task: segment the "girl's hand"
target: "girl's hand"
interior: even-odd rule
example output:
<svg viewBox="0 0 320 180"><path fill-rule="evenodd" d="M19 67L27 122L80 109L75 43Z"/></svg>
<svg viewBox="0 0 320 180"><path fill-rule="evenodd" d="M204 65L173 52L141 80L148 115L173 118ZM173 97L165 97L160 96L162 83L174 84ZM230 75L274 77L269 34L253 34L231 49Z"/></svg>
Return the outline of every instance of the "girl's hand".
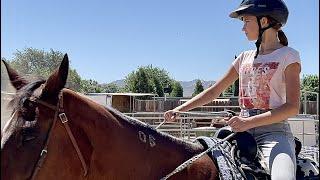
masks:
<svg viewBox="0 0 320 180"><path fill-rule="evenodd" d="M178 116L179 116L179 112L174 110L168 110L170 111L166 111L164 114L165 121L170 122L171 122L175 121Z"/></svg>
<svg viewBox="0 0 320 180"><path fill-rule="evenodd" d="M247 118L245 118L237 116L234 116L227 121L227 123L232 129L232 131L237 132L241 132L246 131L251 128L252 128L251 125L250 120Z"/></svg>

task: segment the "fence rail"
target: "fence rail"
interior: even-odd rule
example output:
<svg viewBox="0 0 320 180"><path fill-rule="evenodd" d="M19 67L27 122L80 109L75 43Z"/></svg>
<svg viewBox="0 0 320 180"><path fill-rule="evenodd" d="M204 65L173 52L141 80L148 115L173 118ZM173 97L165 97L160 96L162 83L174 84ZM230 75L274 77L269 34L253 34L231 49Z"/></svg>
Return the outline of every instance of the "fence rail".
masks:
<svg viewBox="0 0 320 180"><path fill-rule="evenodd" d="M192 140L199 135L209 135L215 132L219 128L211 127L210 126L214 120L220 120L226 117L225 112L220 112L214 114L210 113L196 112L191 112L187 114L182 114L178 117L176 122L169 122L162 125L159 130L165 132L171 133L176 131L175 135L180 135L179 138L184 138L188 140ZM319 117L316 115L310 115L300 114L295 117L287 118L290 125L294 135L298 137L302 142L303 145L307 145L309 146L313 145L319 147ZM151 125L153 127L157 127L160 123L164 121L163 112L138 112L136 113L125 113L125 115L133 117L139 120Z"/></svg>
<svg viewBox="0 0 320 180"><path fill-rule="evenodd" d="M182 114L178 117L176 122L169 122L162 125L158 130L186 140L191 141L200 136L213 136L214 134L219 128L214 127L210 127L212 120L221 119L225 117L225 115L221 113L212 114L208 115L208 113L198 112L194 114ZM317 162L319 162L319 115L314 115L300 114L295 117L288 118L288 121L295 137L298 137L302 144L302 147L300 155L304 157L308 157L311 158ZM164 121L163 112L139 112L135 113L124 113L128 116L133 117L150 125L155 128ZM206 116L199 116L201 113Z"/></svg>

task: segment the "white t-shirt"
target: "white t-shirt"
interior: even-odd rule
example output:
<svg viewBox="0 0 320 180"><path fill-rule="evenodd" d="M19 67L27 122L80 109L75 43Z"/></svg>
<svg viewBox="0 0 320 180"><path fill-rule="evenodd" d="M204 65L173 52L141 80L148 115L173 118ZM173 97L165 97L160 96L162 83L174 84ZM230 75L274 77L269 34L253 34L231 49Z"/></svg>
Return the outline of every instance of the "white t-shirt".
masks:
<svg viewBox="0 0 320 180"><path fill-rule="evenodd" d="M254 58L256 50L251 50L243 52L238 56L232 64L233 64L239 75L239 106L243 109L251 109L255 108L260 109L272 109L276 108L280 106L286 102L286 98L285 75L284 73L287 66L293 63L300 63L300 57L298 52L292 48L285 46L276 50L271 53L264 55L259 55L255 60Z"/></svg>

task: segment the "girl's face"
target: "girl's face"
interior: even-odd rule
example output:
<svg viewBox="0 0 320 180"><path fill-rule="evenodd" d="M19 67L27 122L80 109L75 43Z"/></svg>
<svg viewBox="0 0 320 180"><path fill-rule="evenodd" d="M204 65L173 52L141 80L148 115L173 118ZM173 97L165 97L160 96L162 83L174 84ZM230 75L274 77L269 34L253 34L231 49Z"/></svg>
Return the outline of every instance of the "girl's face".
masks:
<svg viewBox="0 0 320 180"><path fill-rule="evenodd" d="M243 31L244 31L246 36L249 41L257 40L258 38L259 32L259 28L256 17L251 15L245 15L241 17L241 18L244 24L242 30Z"/></svg>

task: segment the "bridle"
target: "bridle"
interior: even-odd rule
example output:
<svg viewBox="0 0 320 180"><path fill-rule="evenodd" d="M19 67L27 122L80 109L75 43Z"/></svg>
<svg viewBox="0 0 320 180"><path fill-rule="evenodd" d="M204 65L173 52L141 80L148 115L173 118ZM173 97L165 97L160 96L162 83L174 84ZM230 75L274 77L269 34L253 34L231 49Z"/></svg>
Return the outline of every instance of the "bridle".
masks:
<svg viewBox="0 0 320 180"><path fill-rule="evenodd" d="M38 160L32 172L31 180L34 180L36 176L41 168L46 157L48 152L48 145L51 137L53 133L53 130L57 122L58 118L58 116L60 120L64 126L67 133L74 147L81 162L84 172L84 176L86 176L88 172L88 168L86 164L83 156L76 141L68 123L68 119L64 111L63 104L63 91L61 90L58 97L58 102L56 106L53 105L49 103L43 101L36 97L31 97L30 96L29 101L37 103L47 107L55 111L54 119L52 125L49 130L48 134L46 138L44 146L41 152Z"/></svg>

